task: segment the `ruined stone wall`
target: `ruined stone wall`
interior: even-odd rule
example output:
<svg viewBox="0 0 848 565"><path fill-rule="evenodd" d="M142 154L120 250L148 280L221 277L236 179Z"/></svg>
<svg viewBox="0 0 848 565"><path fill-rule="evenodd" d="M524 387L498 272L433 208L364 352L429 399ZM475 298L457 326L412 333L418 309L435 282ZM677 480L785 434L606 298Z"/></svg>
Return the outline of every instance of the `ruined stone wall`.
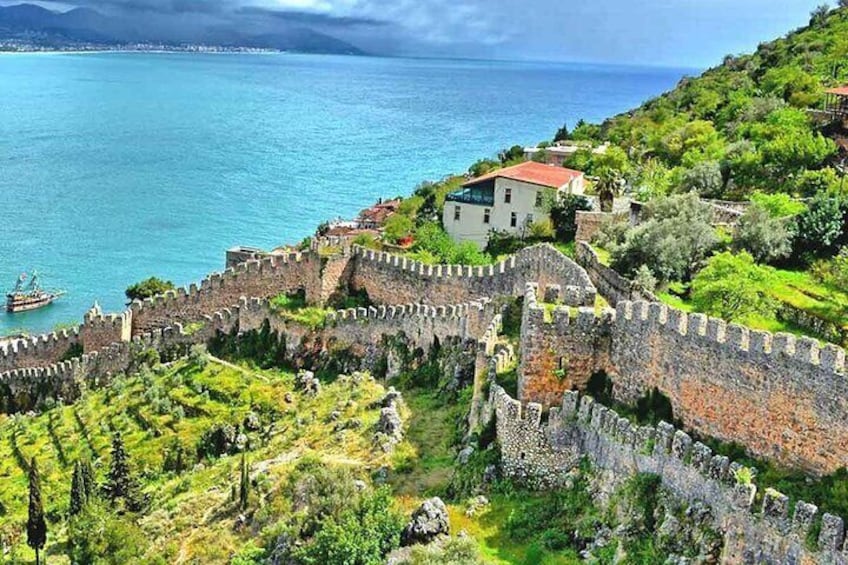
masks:
<svg viewBox="0 0 848 565"><path fill-rule="evenodd" d="M737 471L743 467L723 456L713 454L710 448L664 422L656 426L638 426L588 397L579 398L576 392L565 393L559 406L551 409L547 423L542 423L542 405L532 403L523 407L500 387L494 386L491 398L497 418L497 435L501 449L503 470L507 475L544 488L561 484L583 456L588 457L594 468L610 472L621 481L642 472L659 475L663 485L679 499L690 504L699 503L709 506L714 527L724 536L722 561L728 563L818 563L845 564L848 552L845 542L845 526L842 518L828 514L822 516L817 551L812 551L805 542L818 512L814 504L798 500L790 516L790 502L786 496L770 489L765 490L762 506L754 508L756 485L738 480Z"/></svg>
<svg viewBox="0 0 848 565"><path fill-rule="evenodd" d="M285 339L287 350L292 358L308 353L320 356L343 348L362 361L367 368L386 356L384 337L401 337L405 347L427 353L436 343L452 342L474 344L486 334L496 314L494 304L487 300L465 304L436 306L413 304L341 310L329 313L324 326L312 328L278 315L266 299L240 297L234 305L209 315L202 315L188 326L175 322L170 326L123 339L69 361L54 363L0 372L0 412L13 412L38 408L47 398L73 400L78 396L81 382L95 387L107 384L113 375L127 371L132 366L134 353L150 347L164 354L187 351L190 345L207 343L216 335L259 330L268 321L271 330ZM104 332L119 328L128 333L129 323L121 324L118 318L89 315L86 319L96 329L101 321Z"/></svg>
<svg viewBox="0 0 848 565"><path fill-rule="evenodd" d="M628 220L628 213L611 213L595 211L577 211L575 215L575 220L577 227L575 238L576 242L586 242L591 241L594 236L603 226L607 221L620 220Z"/></svg>
<svg viewBox="0 0 848 565"><path fill-rule="evenodd" d="M49 365L60 361L72 347L80 344L80 328L73 329L45 334L28 338L14 339L6 343L0 343L0 373L20 368Z"/></svg>
<svg viewBox="0 0 848 565"><path fill-rule="evenodd" d="M545 306L537 302L537 285L527 284L522 314L518 391L520 398L533 400L547 406L558 402L563 392L577 388L582 390L593 373L608 367L609 333L604 330L609 320L596 316L594 308L582 307L573 313L568 307L559 305L548 313ZM551 303L558 302L560 291L559 286L550 286L545 289L545 301Z"/></svg>
<svg viewBox="0 0 848 565"><path fill-rule="evenodd" d="M356 263L353 273L352 289L366 291L373 302L381 304L414 303L418 302L436 305L467 302L485 297L522 295L526 282L536 282L542 285L557 284L563 289L564 301L573 306L594 304L595 290L586 272L570 259L548 244L542 244L524 249L496 265L474 267L454 265L426 265L406 258L356 247L354 251Z"/></svg>
<svg viewBox="0 0 848 565"><path fill-rule="evenodd" d="M114 343L126 342L130 340L132 329L132 311L128 310L119 314L103 315L97 304L85 315L83 324L79 330L80 343L82 344L84 352L90 353L106 347Z"/></svg>
<svg viewBox="0 0 848 565"><path fill-rule="evenodd" d="M48 399L70 402L76 400L80 393L82 385L93 388L108 385L113 376L127 371L132 365L134 355L143 349L152 348L162 352L179 348L184 352L190 344L205 342L217 331L229 331L232 327L221 323L217 326L212 325L188 334L179 325L133 337L131 341L118 342L67 361L0 372L0 413L10 413L37 409Z"/></svg>
<svg viewBox="0 0 848 565"><path fill-rule="evenodd" d="M616 397L631 401L655 386L670 398L676 415L689 427L707 435L743 444L752 452L792 466L815 471L832 471L848 463L848 384L845 372L845 351L833 345L821 347L815 339L752 330L698 314L687 314L658 303L624 302L618 304L611 330L610 372L614 375Z"/></svg>
<svg viewBox="0 0 848 565"><path fill-rule="evenodd" d="M646 300L657 301L656 297L651 293L636 287L634 283L611 268L601 263L597 255L590 245L584 241L576 241L576 262L585 269L598 292L602 296L613 306L622 300Z"/></svg>
<svg viewBox="0 0 848 565"><path fill-rule="evenodd" d="M132 335L139 335L156 328L163 328L178 323L186 323L198 320L214 312L236 305L241 297L269 298L282 293L291 293L302 290L306 292L307 300L314 300L321 295L321 259L316 253L308 252L302 254L276 255L242 263L221 273L212 274L202 281L200 285L192 284L188 289L182 288L142 301L135 301L132 306Z"/></svg>
<svg viewBox="0 0 848 565"><path fill-rule="evenodd" d="M547 322L544 307L538 303L536 286L528 285L524 306L519 375L520 399L550 405L560 392L573 388L582 389L592 372L604 370L612 379L615 398L630 404L656 387L671 400L675 415L687 427L707 436L742 444L753 453L790 466L816 472L829 472L848 465L848 452L840 446L848 445L848 378L845 374L845 351L833 345L821 347L815 339L751 330L699 314L687 314L658 303L620 302L614 312L608 308L597 315L589 309L581 309L575 322L564 308L555 309Z"/></svg>

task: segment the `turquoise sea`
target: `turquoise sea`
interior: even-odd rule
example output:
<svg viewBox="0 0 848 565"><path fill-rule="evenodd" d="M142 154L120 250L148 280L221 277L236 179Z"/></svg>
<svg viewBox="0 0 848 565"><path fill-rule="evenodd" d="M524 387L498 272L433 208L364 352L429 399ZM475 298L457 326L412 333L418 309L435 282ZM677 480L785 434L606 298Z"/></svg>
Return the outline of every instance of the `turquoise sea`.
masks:
<svg viewBox="0 0 848 565"><path fill-rule="evenodd" d="M306 237L322 219L352 215L378 198L409 193L420 181L467 169L472 162L514 143L526 144L550 137L564 121L601 120L674 86L687 70L577 65L290 55L233 55L111 53L0 55L0 288L11 287L21 270L38 269L46 286L67 290L67 295L49 308L27 314L0 314L0 335L21 330L40 331L78 320L96 299L108 311L124 307L123 290L136 281L154 274L184 285L223 267L225 249L237 243L269 248Z"/></svg>

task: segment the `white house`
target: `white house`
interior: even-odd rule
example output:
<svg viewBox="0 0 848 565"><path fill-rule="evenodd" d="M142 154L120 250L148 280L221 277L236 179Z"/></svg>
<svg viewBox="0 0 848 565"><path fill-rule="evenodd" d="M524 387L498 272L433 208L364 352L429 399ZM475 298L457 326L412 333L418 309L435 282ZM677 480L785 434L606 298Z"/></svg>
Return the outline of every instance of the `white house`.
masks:
<svg viewBox="0 0 848 565"><path fill-rule="evenodd" d="M521 235L532 223L548 217L544 193L553 189L557 195L570 194L584 194L584 174L579 171L533 162L525 162L520 164L502 169L469 181L460 190L447 195L443 213L443 224L447 232L457 241L473 241L482 248L486 245L490 231L494 230Z"/></svg>

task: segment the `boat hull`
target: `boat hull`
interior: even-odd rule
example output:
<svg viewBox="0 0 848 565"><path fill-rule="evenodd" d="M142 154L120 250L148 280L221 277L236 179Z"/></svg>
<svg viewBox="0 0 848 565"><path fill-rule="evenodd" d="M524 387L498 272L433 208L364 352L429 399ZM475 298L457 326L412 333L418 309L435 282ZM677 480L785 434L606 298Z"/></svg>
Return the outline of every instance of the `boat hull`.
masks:
<svg viewBox="0 0 848 565"><path fill-rule="evenodd" d="M56 298L54 295L46 294L38 297L15 296L11 295L7 296L6 311L10 313L16 313L34 310L50 305Z"/></svg>

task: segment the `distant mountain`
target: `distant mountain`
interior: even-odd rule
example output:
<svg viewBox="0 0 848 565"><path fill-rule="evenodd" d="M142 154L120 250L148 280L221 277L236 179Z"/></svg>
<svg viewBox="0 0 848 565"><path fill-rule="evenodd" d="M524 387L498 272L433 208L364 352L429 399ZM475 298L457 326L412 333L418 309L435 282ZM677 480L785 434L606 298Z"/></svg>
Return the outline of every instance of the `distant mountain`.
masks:
<svg viewBox="0 0 848 565"><path fill-rule="evenodd" d="M136 43L157 43L168 45L198 44L234 48L242 47L276 49L309 53L348 54L364 54L361 50L351 44L323 32L312 29L301 24L280 26L273 32L252 33L244 30L234 23L223 23L213 27L163 31L160 27L132 21L128 18L112 17L87 8L78 8L65 12L55 12L33 4L21 4L0 8L0 41L14 40L45 47L70 47L81 44L97 44L108 46Z"/></svg>

